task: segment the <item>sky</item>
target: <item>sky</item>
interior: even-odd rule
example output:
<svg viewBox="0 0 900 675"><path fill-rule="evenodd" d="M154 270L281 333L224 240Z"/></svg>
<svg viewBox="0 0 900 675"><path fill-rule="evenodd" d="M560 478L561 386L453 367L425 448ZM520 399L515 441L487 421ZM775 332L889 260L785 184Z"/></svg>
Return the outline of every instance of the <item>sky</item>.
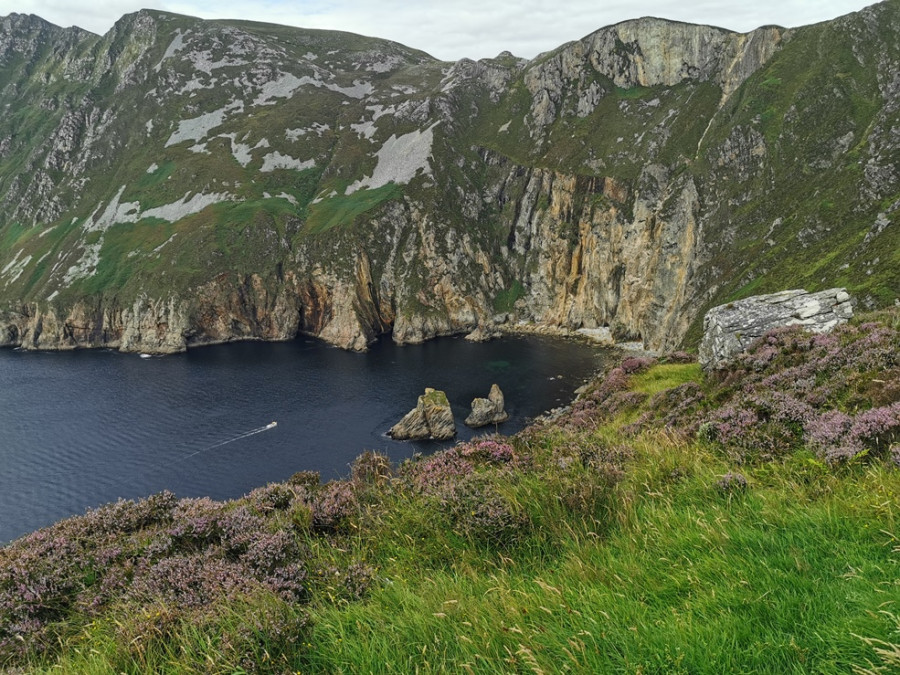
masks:
<svg viewBox="0 0 900 675"><path fill-rule="evenodd" d="M620 21L643 16L655 16L694 23L709 24L743 32L771 24L794 27L831 19L872 4L871 0L755 0L751 2L727 2L720 0L515 0L265 0L219 0L214 3L201 0L99 0L0 0L0 16L15 13L34 14L60 26L76 25L95 33L104 34L120 16L145 7L209 19L246 19L301 27L341 30L389 39L423 50L442 60L492 57L505 50L527 59Z"/></svg>

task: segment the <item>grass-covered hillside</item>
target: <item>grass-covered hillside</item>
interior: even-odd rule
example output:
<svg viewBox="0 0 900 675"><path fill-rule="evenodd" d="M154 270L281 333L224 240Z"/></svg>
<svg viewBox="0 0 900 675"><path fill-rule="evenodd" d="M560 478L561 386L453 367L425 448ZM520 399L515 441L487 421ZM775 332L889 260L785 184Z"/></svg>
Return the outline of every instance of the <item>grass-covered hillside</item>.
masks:
<svg viewBox="0 0 900 675"><path fill-rule="evenodd" d="M900 313L892 310L815 337L792 329L769 333L725 371L706 376L682 353L654 361L631 357L592 383L560 418L539 421L516 437L486 437L394 467L376 453L361 454L347 479L323 485L307 472L226 503L161 494L139 502L115 503L21 538L0 550L0 667L16 672L142 673L383 672L890 673L900 667Z"/></svg>

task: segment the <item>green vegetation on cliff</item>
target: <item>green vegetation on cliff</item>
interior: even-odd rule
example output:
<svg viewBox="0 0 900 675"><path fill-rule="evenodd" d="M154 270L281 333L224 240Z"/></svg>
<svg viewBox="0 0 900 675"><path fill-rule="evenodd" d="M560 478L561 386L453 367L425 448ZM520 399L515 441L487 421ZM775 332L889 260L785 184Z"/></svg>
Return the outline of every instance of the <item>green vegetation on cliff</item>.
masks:
<svg viewBox="0 0 900 675"><path fill-rule="evenodd" d="M897 668L900 633L900 314L893 310L815 337L794 329L772 331L724 371L707 376L681 352L659 361L631 357L589 385L564 415L539 422L513 438L486 437L394 467L374 452L359 456L348 479L319 485L317 475L302 473L226 504L158 495L140 502L119 502L34 533L0 549L0 667L36 672L478 672L887 673Z"/></svg>
<svg viewBox="0 0 900 675"><path fill-rule="evenodd" d="M763 28L745 34L648 18L608 26L530 61L507 57L447 64L396 43L362 36L236 21L208 21L148 10L124 16L105 37L55 27L35 17L11 15L0 22L0 103L12 112L0 119L0 334L27 348L98 346L155 351L241 338L287 339L304 329L358 349L382 331L411 342L497 323L522 321L572 329L617 326L657 350L697 344L704 309L752 294L802 286L812 291L843 285L867 310L890 305L900 296L898 96L900 0L887 0L843 18L797 29ZM264 299L240 294L252 277L271 291ZM158 312L177 305L178 321ZM169 335L143 329L169 325Z"/></svg>

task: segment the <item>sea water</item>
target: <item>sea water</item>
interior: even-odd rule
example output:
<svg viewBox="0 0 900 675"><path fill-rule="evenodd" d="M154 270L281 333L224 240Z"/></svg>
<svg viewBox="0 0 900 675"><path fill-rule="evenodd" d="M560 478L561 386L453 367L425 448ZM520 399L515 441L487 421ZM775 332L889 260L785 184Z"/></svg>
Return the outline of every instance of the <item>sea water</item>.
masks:
<svg viewBox="0 0 900 675"><path fill-rule="evenodd" d="M601 366L608 353L581 342L533 336L512 336L477 345L458 338L441 338L421 345L397 346L385 338L363 354L345 352L308 337L285 343L237 343L199 348L178 355L148 358L108 351L40 352L0 350L0 543L92 507L121 498L136 499L167 489L182 497L236 498L267 482L284 480L299 470L321 471L323 480L348 475L351 461L366 449L385 453L396 461L453 444L396 442L384 435L414 404L426 386L444 390L453 408L460 440L496 430L492 427L475 432L462 425L474 397L486 397L493 382L503 389L510 420L497 429L510 435L545 410L570 402L574 390Z"/></svg>

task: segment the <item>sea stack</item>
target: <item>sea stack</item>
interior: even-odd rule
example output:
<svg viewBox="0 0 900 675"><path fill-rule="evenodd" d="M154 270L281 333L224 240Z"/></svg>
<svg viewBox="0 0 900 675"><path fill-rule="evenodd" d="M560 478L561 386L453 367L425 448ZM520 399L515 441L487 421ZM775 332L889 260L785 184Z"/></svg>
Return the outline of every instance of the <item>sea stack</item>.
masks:
<svg viewBox="0 0 900 675"><path fill-rule="evenodd" d="M426 387L425 394L419 397L416 407L408 413L396 424L392 427L387 434L396 440L448 440L456 436L455 421L445 392Z"/></svg>
<svg viewBox="0 0 900 675"><path fill-rule="evenodd" d="M473 428L477 428L491 424L498 424L507 421L509 416L505 409L505 402L504 395L499 387L496 383L492 385L488 398L475 398L472 402L472 411L465 421L466 425Z"/></svg>

